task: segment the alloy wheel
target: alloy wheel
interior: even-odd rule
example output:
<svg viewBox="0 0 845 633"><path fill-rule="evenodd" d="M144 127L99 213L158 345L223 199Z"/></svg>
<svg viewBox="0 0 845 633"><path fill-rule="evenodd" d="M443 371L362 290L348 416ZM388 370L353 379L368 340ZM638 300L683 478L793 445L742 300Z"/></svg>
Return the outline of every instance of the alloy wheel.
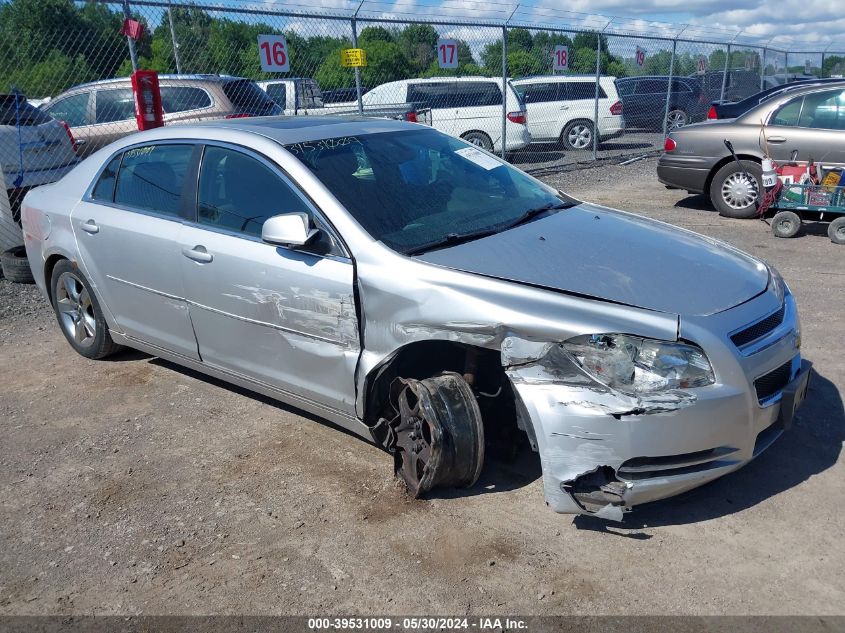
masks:
<svg viewBox="0 0 845 633"><path fill-rule="evenodd" d="M570 146L579 149L585 149L592 145L592 131L591 127L585 124L577 124L570 128L567 135L567 139Z"/></svg>
<svg viewBox="0 0 845 633"><path fill-rule="evenodd" d="M88 347L94 344L97 330L94 308L89 292L76 275L70 272L64 272L59 278L56 289L56 304L62 326L70 337L81 347Z"/></svg>

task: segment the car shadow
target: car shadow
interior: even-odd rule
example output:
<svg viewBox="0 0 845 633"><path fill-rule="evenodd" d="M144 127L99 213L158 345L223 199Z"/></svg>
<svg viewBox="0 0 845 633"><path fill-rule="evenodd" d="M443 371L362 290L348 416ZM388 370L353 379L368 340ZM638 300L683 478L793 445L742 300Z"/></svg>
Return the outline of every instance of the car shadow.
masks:
<svg viewBox="0 0 845 633"><path fill-rule="evenodd" d="M813 370L807 398L797 414L792 428L753 461L741 469L700 487L678 496L637 507L625 515L622 522L609 522L590 516L576 516L573 524L578 528L626 536L624 532L615 531L682 525L701 522L741 512L783 492L799 485L837 463L845 436L845 411L840 391L833 382Z"/></svg>
<svg viewBox="0 0 845 633"><path fill-rule="evenodd" d="M717 212L709 198L709 197L703 194L691 194L675 202L674 207L692 210Z"/></svg>

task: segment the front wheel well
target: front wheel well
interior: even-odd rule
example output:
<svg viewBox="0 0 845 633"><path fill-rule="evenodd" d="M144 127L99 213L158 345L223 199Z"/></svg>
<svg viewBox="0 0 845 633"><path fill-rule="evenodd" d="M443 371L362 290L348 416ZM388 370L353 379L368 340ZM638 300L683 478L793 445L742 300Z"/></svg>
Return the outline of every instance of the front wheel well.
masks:
<svg viewBox="0 0 845 633"><path fill-rule="evenodd" d="M723 158L712 167L704 183L704 191L705 195L709 195L710 186L716 173L723 167L734 160L733 156L728 156ZM740 161L745 160L751 161L762 164L761 158L757 156L746 154L737 154L737 157Z"/></svg>
<svg viewBox="0 0 845 633"><path fill-rule="evenodd" d="M446 372L454 372L463 376L472 389L480 407L489 452L511 458L519 448L531 440L530 430L520 430L517 398L501 363L501 353L497 350L448 341L420 341L403 346L390 359L371 371L366 381L364 422L370 427L377 442L383 444L385 439L381 434L383 414L390 409L389 399L391 386L398 377L422 380Z"/></svg>

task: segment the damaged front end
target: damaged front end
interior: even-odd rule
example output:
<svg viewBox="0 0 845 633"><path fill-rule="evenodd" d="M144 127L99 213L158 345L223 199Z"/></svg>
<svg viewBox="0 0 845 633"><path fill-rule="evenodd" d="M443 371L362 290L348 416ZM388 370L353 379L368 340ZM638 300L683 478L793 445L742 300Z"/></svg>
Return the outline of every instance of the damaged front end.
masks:
<svg viewBox="0 0 845 633"><path fill-rule="evenodd" d="M599 353L599 360L588 358L591 350L584 350L585 340L597 350L603 342L593 345L595 337L562 343L535 342L511 337L502 342L502 363L516 393L519 425L528 432L541 458L546 503L558 512L591 514L618 521L635 501L634 491L639 483L636 477L621 476L620 471L638 457L661 454L660 444L671 446L665 442L667 433L684 432L682 427L671 428L678 413L694 404L698 398L688 387L712 383L712 370L684 372L655 363L644 368L637 355L651 353L652 342L640 343L636 350L621 346ZM635 393L648 383L652 390ZM658 378L664 381L663 388L655 386ZM663 363L669 362L664 351ZM672 447L670 453L681 452Z"/></svg>

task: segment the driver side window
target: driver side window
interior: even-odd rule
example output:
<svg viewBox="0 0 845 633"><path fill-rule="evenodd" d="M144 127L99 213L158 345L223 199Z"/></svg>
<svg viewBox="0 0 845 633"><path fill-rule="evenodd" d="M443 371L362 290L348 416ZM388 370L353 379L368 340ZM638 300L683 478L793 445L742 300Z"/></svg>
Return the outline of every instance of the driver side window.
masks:
<svg viewBox="0 0 845 633"><path fill-rule="evenodd" d="M206 146L199 175L198 200L198 220L200 224L217 227L251 236L260 236L263 222L270 217L289 212L304 212L311 216L311 209L289 184L261 162L240 152L216 146Z"/></svg>

